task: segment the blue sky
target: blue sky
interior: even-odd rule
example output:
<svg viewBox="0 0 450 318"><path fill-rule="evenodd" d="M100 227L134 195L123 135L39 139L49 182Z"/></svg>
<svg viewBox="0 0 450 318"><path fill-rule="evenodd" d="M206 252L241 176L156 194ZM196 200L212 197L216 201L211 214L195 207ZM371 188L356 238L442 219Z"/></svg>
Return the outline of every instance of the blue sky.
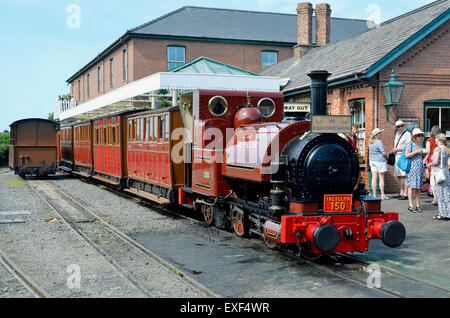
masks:
<svg viewBox="0 0 450 318"><path fill-rule="evenodd" d="M114 41L128 30L186 5L220 8L287 13L296 14L297 0L199 0L195 1L181 0L130 0L126 1L112 0L0 0L0 33L2 41L0 55L0 131L6 130L13 121L29 117L47 118L48 114L53 111L53 104L58 95L67 94L70 89L64 81L68 78ZM313 4L326 2L331 5L333 17L364 19L382 22L432 2L428 0L371 0L367 1L343 0L309 0ZM80 28L69 28L68 23L74 11L68 11L74 3L80 10Z"/></svg>

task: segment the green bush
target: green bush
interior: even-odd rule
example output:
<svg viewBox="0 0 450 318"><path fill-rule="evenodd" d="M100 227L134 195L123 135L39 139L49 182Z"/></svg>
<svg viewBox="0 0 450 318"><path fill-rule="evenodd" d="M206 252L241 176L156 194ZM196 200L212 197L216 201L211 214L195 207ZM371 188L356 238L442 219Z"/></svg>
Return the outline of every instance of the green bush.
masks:
<svg viewBox="0 0 450 318"><path fill-rule="evenodd" d="M9 133L0 133L0 166L6 166L8 165L9 155L9 151L10 137Z"/></svg>

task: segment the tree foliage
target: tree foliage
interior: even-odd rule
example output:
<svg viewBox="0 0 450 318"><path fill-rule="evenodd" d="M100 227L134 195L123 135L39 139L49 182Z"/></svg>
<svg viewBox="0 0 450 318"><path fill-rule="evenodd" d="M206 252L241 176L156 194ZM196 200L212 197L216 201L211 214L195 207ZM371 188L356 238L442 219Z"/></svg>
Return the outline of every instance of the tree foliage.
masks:
<svg viewBox="0 0 450 318"><path fill-rule="evenodd" d="M6 133L0 133L0 166L4 166L8 164L9 154L10 135L7 131Z"/></svg>

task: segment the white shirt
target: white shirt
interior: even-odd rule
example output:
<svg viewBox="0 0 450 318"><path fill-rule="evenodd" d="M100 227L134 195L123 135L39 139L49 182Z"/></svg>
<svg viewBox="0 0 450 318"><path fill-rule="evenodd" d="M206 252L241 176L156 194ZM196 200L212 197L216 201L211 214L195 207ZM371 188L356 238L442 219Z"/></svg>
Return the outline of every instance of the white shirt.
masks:
<svg viewBox="0 0 450 318"><path fill-rule="evenodd" d="M410 142L412 138L412 136L410 132L406 130L404 133L404 135L403 132L403 131L399 133L399 132L396 133L394 143L394 147L397 148L404 148L408 142ZM402 151L401 150L396 153L397 154L401 154ZM400 135L401 136L402 136L400 141L399 142ZM398 146L397 144L398 142Z"/></svg>

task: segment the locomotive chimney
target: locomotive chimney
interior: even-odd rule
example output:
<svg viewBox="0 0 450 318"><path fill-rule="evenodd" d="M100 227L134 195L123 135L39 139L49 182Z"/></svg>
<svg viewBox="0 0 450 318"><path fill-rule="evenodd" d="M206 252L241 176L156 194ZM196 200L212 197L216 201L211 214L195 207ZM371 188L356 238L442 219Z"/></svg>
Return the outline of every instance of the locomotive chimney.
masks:
<svg viewBox="0 0 450 318"><path fill-rule="evenodd" d="M327 79L331 74L326 71L321 70L317 70L307 74L311 79L311 115L327 115Z"/></svg>

